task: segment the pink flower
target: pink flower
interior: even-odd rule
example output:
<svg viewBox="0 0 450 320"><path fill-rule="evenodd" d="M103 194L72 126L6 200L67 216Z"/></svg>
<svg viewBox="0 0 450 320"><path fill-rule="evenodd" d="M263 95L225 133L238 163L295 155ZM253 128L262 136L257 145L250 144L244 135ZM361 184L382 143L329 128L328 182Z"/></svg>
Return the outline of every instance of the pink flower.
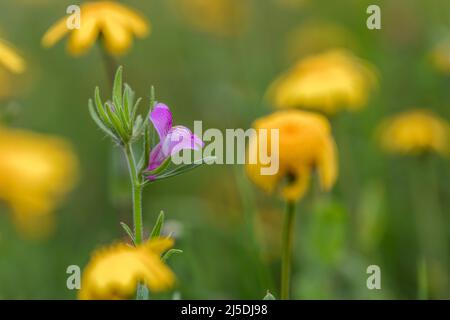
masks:
<svg viewBox="0 0 450 320"><path fill-rule="evenodd" d="M160 141L150 152L149 162L147 170L151 171L157 168L167 159L173 155L184 149L199 150L204 146L203 141L186 127L182 126L172 126L173 122L172 114L167 105L158 102L150 114L150 120L153 124L159 136Z"/></svg>

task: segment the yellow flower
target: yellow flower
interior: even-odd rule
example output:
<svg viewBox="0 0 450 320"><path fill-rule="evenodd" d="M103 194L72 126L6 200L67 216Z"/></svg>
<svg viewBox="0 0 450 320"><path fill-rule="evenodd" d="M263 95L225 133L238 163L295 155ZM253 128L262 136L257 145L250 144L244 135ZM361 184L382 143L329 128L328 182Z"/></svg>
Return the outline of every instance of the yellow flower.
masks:
<svg viewBox="0 0 450 320"><path fill-rule="evenodd" d="M0 127L0 200L4 201L11 209L15 221L19 230L28 235L34 235L45 234L44 230L49 230L53 223L51 214L61 199L73 186L76 179L77 163L76 157L68 143L60 138L38 134L27 131Z"/></svg>
<svg viewBox="0 0 450 320"><path fill-rule="evenodd" d="M173 246L173 240L168 238L154 238L141 245L134 247L122 243L98 250L93 256L83 273L79 298L84 300L89 299L125 299L130 297L135 293L138 283L143 282L152 292L158 292L169 289L173 286L175 279L174 275L170 269L162 262L160 257L162 253Z"/></svg>
<svg viewBox="0 0 450 320"><path fill-rule="evenodd" d="M282 198L292 201L297 200L303 197L310 183L311 174L314 169L318 171L320 185L325 190L329 190L335 183L337 176L337 163L336 148L329 122L324 116L310 112L297 110L280 111L255 121L254 128L258 131L262 129L279 129L279 172L274 175L261 175L261 168L265 166L259 162L255 164L246 164L246 173L253 182L267 192L271 193L280 188ZM250 139L248 152L257 152L259 148L257 137ZM271 144L269 133L267 141L269 153Z"/></svg>
<svg viewBox="0 0 450 320"><path fill-rule="evenodd" d="M0 64L10 71L19 74L24 72L26 67L25 62L23 59L12 46L5 41L0 38Z"/></svg>
<svg viewBox="0 0 450 320"><path fill-rule="evenodd" d="M268 94L273 104L279 108L290 108L294 107L312 109L333 115L342 109L346 109L354 111L362 108L367 104L370 92L376 83L375 69L369 63L359 59L347 51L335 49L324 53L311 56L301 60L291 69L275 81L269 89Z"/></svg>
<svg viewBox="0 0 450 320"><path fill-rule="evenodd" d="M446 74L450 74L450 37L448 37L437 44L432 50L430 55L432 64L433 64L436 69L437 70L441 72Z"/></svg>
<svg viewBox="0 0 450 320"><path fill-rule="evenodd" d="M230 36L239 34L243 30L248 17L249 10L247 0L178 0L176 3L176 10L179 10L183 18L194 28L200 31L209 33L220 36Z"/></svg>
<svg viewBox="0 0 450 320"><path fill-rule="evenodd" d="M450 155L450 125L446 120L442 119L431 112L426 110L416 109L417 110L406 111L383 122L379 129L380 140L382 147L385 151L390 153L411 154L418 154L430 151L433 151L446 156Z"/></svg>
<svg viewBox="0 0 450 320"><path fill-rule="evenodd" d="M116 55L124 54L132 45L133 35L143 38L149 33L149 22L138 13L121 4L109 1L100 1L98 2L89 2L85 3L80 6L80 29L69 30L67 26L67 17L63 18L53 25L45 34L42 39L42 45L45 47L51 47L67 33L71 33L68 45L68 51L75 56L79 55L87 51L95 42L100 37L109 53Z"/></svg>

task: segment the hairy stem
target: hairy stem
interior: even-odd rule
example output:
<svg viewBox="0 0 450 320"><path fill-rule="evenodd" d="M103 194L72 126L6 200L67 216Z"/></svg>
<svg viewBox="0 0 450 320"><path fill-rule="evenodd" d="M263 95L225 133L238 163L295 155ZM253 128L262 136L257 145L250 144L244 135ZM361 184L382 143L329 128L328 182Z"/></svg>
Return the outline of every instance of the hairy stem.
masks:
<svg viewBox="0 0 450 320"><path fill-rule="evenodd" d="M138 173L132 149L130 145L125 145L125 154L128 164L129 169L132 188L133 215L134 233L135 241L136 245L142 243L143 236L142 215L142 186Z"/></svg>

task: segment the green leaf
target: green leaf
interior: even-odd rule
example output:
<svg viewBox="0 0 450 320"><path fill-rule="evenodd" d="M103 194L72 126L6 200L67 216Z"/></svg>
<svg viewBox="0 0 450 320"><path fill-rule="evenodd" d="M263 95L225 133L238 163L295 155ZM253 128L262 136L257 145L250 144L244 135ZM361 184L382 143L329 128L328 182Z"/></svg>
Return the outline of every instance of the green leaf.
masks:
<svg viewBox="0 0 450 320"><path fill-rule="evenodd" d="M127 233L131 240L132 240L133 244L135 244L135 239L132 231L129 226L125 223L124 222L120 222L120 224L125 231Z"/></svg>
<svg viewBox="0 0 450 320"><path fill-rule="evenodd" d="M113 101L116 106L116 107L121 109L122 91L122 75L123 67L119 66L116 72L113 86L113 90L112 95Z"/></svg>
<svg viewBox="0 0 450 320"><path fill-rule="evenodd" d="M91 99L89 99L88 107L90 115L99 128L109 136L116 142L120 141L119 140L117 136L103 123L96 112L94 108L93 103Z"/></svg>
<svg viewBox="0 0 450 320"><path fill-rule="evenodd" d="M127 84L123 85L125 86L123 98L123 106L124 112L127 118L127 121L130 121L131 111L131 107L133 102L132 99L132 91L131 87Z"/></svg>
<svg viewBox="0 0 450 320"><path fill-rule="evenodd" d="M150 126L147 126L145 129L144 135L143 146L143 153L144 151L143 157L143 161L141 171L144 171L149 162L150 153L151 149L150 140Z"/></svg>
<svg viewBox="0 0 450 320"><path fill-rule="evenodd" d="M122 139L123 140L127 140L127 135L124 128L123 127L120 119L119 118L112 109L115 106L112 106L110 102L107 102L107 108L106 108L108 115L112 122L115 129L119 134L119 135Z"/></svg>
<svg viewBox="0 0 450 320"><path fill-rule="evenodd" d="M132 134L135 139L139 137L141 135L144 124L143 125L143 120L141 115L138 115L134 123L133 132Z"/></svg>
<svg viewBox="0 0 450 320"><path fill-rule="evenodd" d="M215 157L207 157L200 160L196 161L195 161L191 164L189 164L181 165L172 170L165 173L159 176L155 177L153 181L158 180L166 179L172 177L182 174L186 172L194 169L206 163L215 159Z"/></svg>
<svg viewBox="0 0 450 320"><path fill-rule="evenodd" d="M166 261L173 255L175 254L179 254L183 253L183 251L179 249L172 249L168 250L162 257L161 260L165 262Z"/></svg>
<svg viewBox="0 0 450 320"><path fill-rule="evenodd" d="M151 176L156 175L162 172L170 165L171 159L169 156L161 165L153 170L149 171L144 171L144 174L147 176Z"/></svg>
<svg viewBox="0 0 450 320"><path fill-rule="evenodd" d="M150 109L153 109L154 106L156 101L155 96L155 90L154 86L151 86L150 91Z"/></svg>
<svg viewBox="0 0 450 320"><path fill-rule="evenodd" d="M100 95L99 87L98 86L95 88L94 95L95 103L97 112L100 118L106 126L112 128L112 124L103 106L103 104Z"/></svg>
<svg viewBox="0 0 450 320"><path fill-rule="evenodd" d="M267 292L263 299L264 300L276 300L276 298L271 294L269 290L267 290Z"/></svg>
<svg viewBox="0 0 450 320"><path fill-rule="evenodd" d="M133 122L136 117L138 106L140 102L143 99L139 98L138 98L134 105L133 105L131 117L131 119Z"/></svg>
<svg viewBox="0 0 450 320"><path fill-rule="evenodd" d="M159 237L164 224L165 216L163 211L161 211L159 215L151 233L150 238L154 238Z"/></svg>

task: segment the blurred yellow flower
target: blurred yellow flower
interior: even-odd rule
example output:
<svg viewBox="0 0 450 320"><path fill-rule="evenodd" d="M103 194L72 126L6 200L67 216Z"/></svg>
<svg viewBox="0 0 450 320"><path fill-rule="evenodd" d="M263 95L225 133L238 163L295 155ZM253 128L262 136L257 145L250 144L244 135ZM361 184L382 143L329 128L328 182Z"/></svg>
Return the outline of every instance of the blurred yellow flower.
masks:
<svg viewBox="0 0 450 320"><path fill-rule="evenodd" d="M380 140L382 148L387 152L391 153L408 154L418 154L430 151L433 151L446 156L450 155L450 123L427 110L416 109L416 110L407 111L386 120L380 125L379 132Z"/></svg>
<svg viewBox="0 0 450 320"><path fill-rule="evenodd" d="M248 18L249 9L247 0L179 0L175 2L176 10L179 10L183 18L194 28L200 31L222 36L231 36L239 34L245 28L245 24Z"/></svg>
<svg viewBox="0 0 450 320"><path fill-rule="evenodd" d="M329 190L334 184L337 178L337 153L329 122L324 116L312 112L297 110L287 110L277 112L255 121L254 127L257 131L261 129L279 129L279 172L274 175L261 175L260 168L265 166L259 162L255 164L246 164L246 173L253 182L267 192L271 193L279 189L283 198L290 201L294 201L303 197L310 183L311 174L314 169L318 171L320 185L325 190ZM259 147L257 138L250 139L248 152L257 152ZM270 153L271 140L269 135L267 144Z"/></svg>
<svg viewBox="0 0 450 320"><path fill-rule="evenodd" d="M80 28L71 30L67 26L67 17L62 18L49 29L42 38L42 45L45 47L51 47L65 35L70 32L71 33L68 45L68 51L75 56L85 53L95 42L99 37L109 53L115 55L120 55L125 53L132 45L133 35L141 38L148 35L150 27L148 21L138 13L121 4L110 1L100 1L98 2L89 2L85 3L80 6Z"/></svg>
<svg viewBox="0 0 450 320"><path fill-rule="evenodd" d="M367 62L356 57L348 51L337 49L329 51L302 59L291 69L276 80L270 87L268 91L268 97L277 108L290 108L294 107L312 109L329 114L334 114L343 109L354 111L362 108L367 104L370 92L377 82L375 68Z"/></svg>
<svg viewBox="0 0 450 320"><path fill-rule="evenodd" d="M431 60L432 63L436 70L443 73L448 74L450 74L450 37L443 40L436 45L432 50L430 54Z"/></svg>
<svg viewBox="0 0 450 320"><path fill-rule="evenodd" d="M5 41L0 38L0 64L10 71L17 74L24 73L26 65L23 59L12 46Z"/></svg>
<svg viewBox="0 0 450 320"><path fill-rule="evenodd" d="M99 299L125 299L130 297L135 293L138 283L143 282L152 292L160 292L171 288L175 282L175 277L171 270L161 260L161 254L173 246L173 240L169 238L154 238L141 245L134 247L122 243L98 250L93 256L83 273L79 298L84 300Z"/></svg>
<svg viewBox="0 0 450 320"><path fill-rule="evenodd" d="M53 222L51 214L61 199L73 186L76 179L77 165L77 159L72 149L65 140L55 137L37 134L29 131L0 127L0 200L4 201L12 210L13 218L19 230L30 236L45 234L51 227Z"/></svg>

